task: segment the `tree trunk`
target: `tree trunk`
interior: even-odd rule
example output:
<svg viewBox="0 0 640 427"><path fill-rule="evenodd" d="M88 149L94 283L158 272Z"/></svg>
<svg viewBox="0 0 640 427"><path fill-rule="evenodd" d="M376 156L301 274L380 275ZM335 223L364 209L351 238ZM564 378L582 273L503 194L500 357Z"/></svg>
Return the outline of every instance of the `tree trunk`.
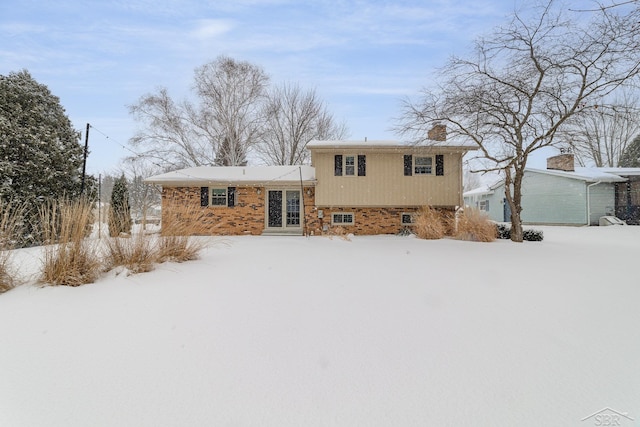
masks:
<svg viewBox="0 0 640 427"><path fill-rule="evenodd" d="M505 169L505 195L510 208L511 216L511 230L510 234L512 242L523 242L523 231L521 217L521 212L522 208L521 203L522 197L521 188L524 172L523 168L516 166L514 170L516 175L512 178L512 172L510 168ZM513 186L513 194L511 189Z"/></svg>

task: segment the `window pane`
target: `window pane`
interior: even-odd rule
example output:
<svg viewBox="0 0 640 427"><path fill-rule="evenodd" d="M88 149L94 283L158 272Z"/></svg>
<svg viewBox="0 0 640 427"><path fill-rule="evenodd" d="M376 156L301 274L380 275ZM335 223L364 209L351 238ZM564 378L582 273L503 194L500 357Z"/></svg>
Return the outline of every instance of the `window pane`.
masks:
<svg viewBox="0 0 640 427"><path fill-rule="evenodd" d="M415 164L414 171L415 174L432 174L432 157L415 157L414 164Z"/></svg>
<svg viewBox="0 0 640 427"><path fill-rule="evenodd" d="M345 156L345 175L349 175L351 176L355 175L355 156Z"/></svg>
<svg viewBox="0 0 640 427"><path fill-rule="evenodd" d="M215 206L226 206L227 202L227 190L225 189L214 189L216 188L212 189L212 200L211 204Z"/></svg>
<svg viewBox="0 0 640 427"><path fill-rule="evenodd" d="M286 191L286 226L296 226L300 225L300 191Z"/></svg>

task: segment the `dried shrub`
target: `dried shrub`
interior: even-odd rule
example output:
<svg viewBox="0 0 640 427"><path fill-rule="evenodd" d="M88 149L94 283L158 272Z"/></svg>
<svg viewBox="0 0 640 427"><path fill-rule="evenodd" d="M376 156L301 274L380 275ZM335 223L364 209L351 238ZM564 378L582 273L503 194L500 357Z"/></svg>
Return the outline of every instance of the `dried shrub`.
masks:
<svg viewBox="0 0 640 427"><path fill-rule="evenodd" d="M333 226L328 229L327 234L330 238L333 238L334 236L346 241L351 241L351 233L348 233L346 229L342 226Z"/></svg>
<svg viewBox="0 0 640 427"><path fill-rule="evenodd" d="M422 239L440 239L445 236L447 229L446 224L440 212L428 206L424 206L416 214L414 220L414 232L416 236Z"/></svg>
<svg viewBox="0 0 640 427"><path fill-rule="evenodd" d="M98 256L95 243L86 239L86 235L92 222L92 205L87 199L72 200L62 199L46 203L40 208L40 214L43 236L45 240L44 256L40 282L45 284L75 286L94 282L100 274L102 265Z"/></svg>
<svg viewBox="0 0 640 427"><path fill-rule="evenodd" d="M130 237L115 237L107 239L105 245L106 250L105 257L105 269L110 270L119 266L125 267L132 273L138 273L152 271L155 263L158 259L158 252L150 237L142 233L138 233Z"/></svg>
<svg viewBox="0 0 640 427"><path fill-rule="evenodd" d="M162 223L161 233L156 242L157 258L158 262L182 262L197 259L200 251L204 249L207 245L205 241L194 237L198 232L198 223L197 219L200 214L199 210L192 206L174 207L172 213L173 219Z"/></svg>
<svg viewBox="0 0 640 427"><path fill-rule="evenodd" d="M478 210L472 209L466 210L458 217L457 228L455 238L460 240L484 242L493 242L496 238L496 226L486 215Z"/></svg>
<svg viewBox="0 0 640 427"><path fill-rule="evenodd" d="M20 203L6 202L0 199L0 294L13 288L18 284L17 273L16 269L12 266L12 250L17 246L19 241L22 237L23 223L27 209L26 204Z"/></svg>

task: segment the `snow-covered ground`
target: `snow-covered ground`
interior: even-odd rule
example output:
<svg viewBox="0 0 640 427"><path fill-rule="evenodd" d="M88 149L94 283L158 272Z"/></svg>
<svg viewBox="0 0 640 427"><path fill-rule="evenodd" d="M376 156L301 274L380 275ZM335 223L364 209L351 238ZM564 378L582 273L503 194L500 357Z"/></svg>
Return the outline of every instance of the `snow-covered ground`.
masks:
<svg viewBox="0 0 640 427"><path fill-rule="evenodd" d="M77 288L24 285L0 296L0 425L16 427L63 426L598 426L596 416L580 421L601 410L627 413L628 418L618 416L619 425L638 425L640 418L640 227L544 228L545 242L512 242L477 243L449 240L425 241L410 237L378 236L342 238L310 237L238 237L215 240L198 261L161 265L153 272L130 276L110 274L97 283ZM34 265L35 250L19 251L17 260L24 270Z"/></svg>

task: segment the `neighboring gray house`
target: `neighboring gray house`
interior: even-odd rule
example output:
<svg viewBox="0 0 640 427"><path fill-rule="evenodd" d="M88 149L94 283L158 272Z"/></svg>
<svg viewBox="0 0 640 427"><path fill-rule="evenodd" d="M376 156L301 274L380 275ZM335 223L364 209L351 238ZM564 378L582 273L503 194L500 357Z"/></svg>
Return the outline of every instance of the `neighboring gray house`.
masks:
<svg viewBox="0 0 640 427"><path fill-rule="evenodd" d="M617 214L619 201L616 197L622 187L626 187L630 176L640 176L640 169L624 168L575 168L573 154L563 154L547 159L547 169L526 168L522 188L522 221L526 224L570 225L598 225L600 216ZM499 222L510 222L510 211L504 195L504 180L493 185L464 193L465 206L476 208L485 211L492 220Z"/></svg>

